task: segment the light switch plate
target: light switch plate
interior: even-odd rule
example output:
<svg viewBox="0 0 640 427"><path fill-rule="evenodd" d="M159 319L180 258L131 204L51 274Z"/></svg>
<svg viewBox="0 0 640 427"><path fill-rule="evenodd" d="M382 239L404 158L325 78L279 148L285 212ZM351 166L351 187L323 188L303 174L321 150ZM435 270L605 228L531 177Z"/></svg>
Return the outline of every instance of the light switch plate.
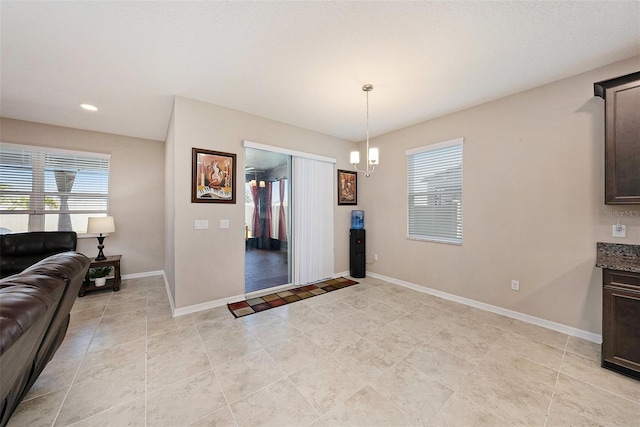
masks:
<svg viewBox="0 0 640 427"><path fill-rule="evenodd" d="M627 226L618 224L619 225L613 225L613 230L612 235L613 237L624 238L626 237L626 227Z"/></svg>
<svg viewBox="0 0 640 427"><path fill-rule="evenodd" d="M228 229L229 227L229 220L220 220L220 228L223 229Z"/></svg>
<svg viewBox="0 0 640 427"><path fill-rule="evenodd" d="M194 229L198 230L203 229L208 229L208 220L195 220L194 225Z"/></svg>

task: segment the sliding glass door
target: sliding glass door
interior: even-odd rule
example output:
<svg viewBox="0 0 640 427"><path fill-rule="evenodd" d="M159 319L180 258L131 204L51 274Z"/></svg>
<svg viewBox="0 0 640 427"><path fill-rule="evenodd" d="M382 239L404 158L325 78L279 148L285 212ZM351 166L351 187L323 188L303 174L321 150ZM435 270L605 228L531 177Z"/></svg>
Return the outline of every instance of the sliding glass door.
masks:
<svg viewBox="0 0 640 427"><path fill-rule="evenodd" d="M335 159L245 141L245 293L251 293L283 285L302 285L329 278L333 275L334 257L334 217Z"/></svg>
<svg viewBox="0 0 640 427"><path fill-rule="evenodd" d="M291 155L251 148L245 148L245 292L250 293L277 286L289 284L292 276L290 243L291 239L290 230L291 218L290 199Z"/></svg>

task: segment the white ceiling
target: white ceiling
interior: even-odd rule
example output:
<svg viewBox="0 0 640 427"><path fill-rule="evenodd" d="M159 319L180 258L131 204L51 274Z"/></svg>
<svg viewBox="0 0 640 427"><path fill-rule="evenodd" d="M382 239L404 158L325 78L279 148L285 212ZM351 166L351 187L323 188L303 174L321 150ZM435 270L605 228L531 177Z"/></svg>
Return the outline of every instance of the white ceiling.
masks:
<svg viewBox="0 0 640 427"><path fill-rule="evenodd" d="M640 1L558 2L230 2L99 2L21 2L1 1L1 83L0 114L5 117L159 140L165 140L174 95L185 96L354 141L365 138L365 93L360 89L365 82L375 85L370 95L370 135L378 135L634 56L640 55ZM101 109L95 114L79 109L80 103L93 103Z"/></svg>

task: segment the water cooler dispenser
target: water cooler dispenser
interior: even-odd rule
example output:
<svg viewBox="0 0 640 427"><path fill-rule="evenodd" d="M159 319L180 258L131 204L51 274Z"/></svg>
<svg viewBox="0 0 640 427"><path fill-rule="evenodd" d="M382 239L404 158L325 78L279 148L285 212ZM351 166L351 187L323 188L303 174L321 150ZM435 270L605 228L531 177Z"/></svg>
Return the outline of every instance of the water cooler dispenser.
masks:
<svg viewBox="0 0 640 427"><path fill-rule="evenodd" d="M350 275L355 278L364 278L366 275L365 267L366 267L365 237L364 220L364 211L360 210L353 210L351 214L350 245Z"/></svg>

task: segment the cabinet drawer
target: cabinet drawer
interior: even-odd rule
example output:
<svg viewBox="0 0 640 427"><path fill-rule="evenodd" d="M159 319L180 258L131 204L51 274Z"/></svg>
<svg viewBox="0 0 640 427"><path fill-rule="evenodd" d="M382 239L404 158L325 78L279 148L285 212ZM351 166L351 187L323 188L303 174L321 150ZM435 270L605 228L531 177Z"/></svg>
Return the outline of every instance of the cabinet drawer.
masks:
<svg viewBox="0 0 640 427"><path fill-rule="evenodd" d="M603 286L610 288L614 288L627 290L633 292L640 292L640 274L615 270L603 269Z"/></svg>

